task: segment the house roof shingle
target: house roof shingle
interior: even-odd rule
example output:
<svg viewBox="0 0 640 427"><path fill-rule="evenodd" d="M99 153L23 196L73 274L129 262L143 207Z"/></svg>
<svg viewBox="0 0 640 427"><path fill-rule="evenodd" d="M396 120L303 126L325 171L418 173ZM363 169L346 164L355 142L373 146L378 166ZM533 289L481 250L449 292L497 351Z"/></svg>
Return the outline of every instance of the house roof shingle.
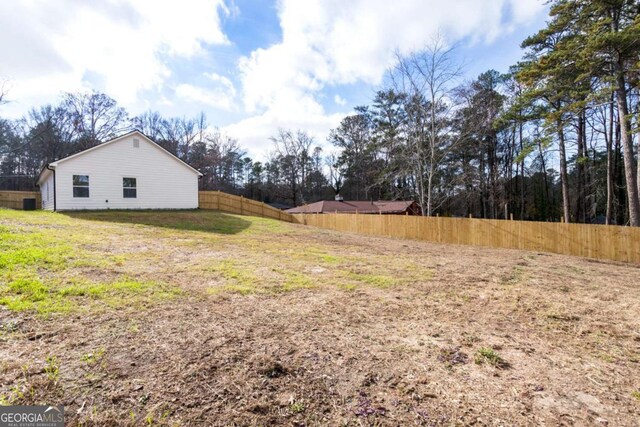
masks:
<svg viewBox="0 0 640 427"><path fill-rule="evenodd" d="M288 213L350 213L375 214L396 214L406 212L414 202L412 201L321 201L285 210Z"/></svg>

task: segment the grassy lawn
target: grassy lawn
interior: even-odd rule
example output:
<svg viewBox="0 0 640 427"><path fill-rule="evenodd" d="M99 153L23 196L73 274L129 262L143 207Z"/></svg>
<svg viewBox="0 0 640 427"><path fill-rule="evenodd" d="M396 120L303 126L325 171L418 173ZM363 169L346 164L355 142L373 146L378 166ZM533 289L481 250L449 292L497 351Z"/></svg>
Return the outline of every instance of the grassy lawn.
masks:
<svg viewBox="0 0 640 427"><path fill-rule="evenodd" d="M0 404L63 404L72 425L435 425L560 423L630 425L640 417L640 292L639 267L529 252L441 245L344 234L264 219L207 211L120 211L57 213L0 210Z"/></svg>

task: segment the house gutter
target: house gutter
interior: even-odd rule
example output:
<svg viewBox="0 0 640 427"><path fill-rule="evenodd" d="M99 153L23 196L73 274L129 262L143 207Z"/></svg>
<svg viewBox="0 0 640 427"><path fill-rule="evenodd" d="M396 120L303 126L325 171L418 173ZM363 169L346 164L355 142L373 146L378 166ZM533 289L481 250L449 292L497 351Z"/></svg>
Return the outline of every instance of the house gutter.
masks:
<svg viewBox="0 0 640 427"><path fill-rule="evenodd" d="M54 204L53 209L54 213L56 210L56 175L55 168L51 168L49 163L48 165L47 163L46 168L51 171L52 171L53 175L53 199Z"/></svg>

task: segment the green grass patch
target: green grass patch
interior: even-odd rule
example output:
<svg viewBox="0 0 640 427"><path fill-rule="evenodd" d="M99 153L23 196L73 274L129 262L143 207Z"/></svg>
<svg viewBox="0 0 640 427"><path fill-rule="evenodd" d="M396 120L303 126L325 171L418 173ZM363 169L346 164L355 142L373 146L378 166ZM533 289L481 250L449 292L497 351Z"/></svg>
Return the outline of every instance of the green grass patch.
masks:
<svg viewBox="0 0 640 427"><path fill-rule="evenodd" d="M5 270L12 270L19 267L28 266L41 267L53 270L62 268L67 261L73 258L74 250L72 246L50 234L17 227L10 229L4 226L0 232L0 271Z"/></svg>
<svg viewBox="0 0 640 427"><path fill-rule="evenodd" d="M503 369L507 368L511 365L506 361L493 349L489 347L482 347L477 351L474 359L476 364L488 364L493 366L497 368Z"/></svg>
<svg viewBox="0 0 640 427"><path fill-rule="evenodd" d="M400 283L399 280L390 276L373 274L361 273L350 272L347 277L351 280L367 284L373 286L381 288L387 288L391 287Z"/></svg>
<svg viewBox="0 0 640 427"><path fill-rule="evenodd" d="M23 299L34 302L42 301L46 298L49 292L49 288L42 284L38 279L28 278L20 278L10 282L7 289L14 294L22 296Z"/></svg>
<svg viewBox="0 0 640 427"><path fill-rule="evenodd" d="M111 248L110 242L129 241L132 233L129 227L114 227L70 217L64 214L39 211L31 212L0 210L0 304L14 311L34 311L40 314L64 313L109 307L139 307L154 302L173 298L182 292L178 288L159 281L142 281L130 278L121 273L116 273L114 269L137 262L137 255L114 254L110 252ZM99 281L84 275L104 272L112 279ZM124 269L138 275L136 270Z"/></svg>
<svg viewBox="0 0 640 427"><path fill-rule="evenodd" d="M55 383L59 380L60 376L60 363L56 355L49 355L45 361L46 365L45 366L44 371L48 378L51 382Z"/></svg>
<svg viewBox="0 0 640 427"><path fill-rule="evenodd" d="M72 280L72 284L47 286L38 279L26 277L14 280L5 286L0 286L0 304L13 311L34 311L40 314L66 313L90 310L94 310L102 306L117 308L129 307L136 308L152 303L172 299L183 293L179 288L158 282L150 281L139 281L127 278L122 278L112 282L104 283L96 283L81 279Z"/></svg>
<svg viewBox="0 0 640 427"><path fill-rule="evenodd" d="M80 360L88 365L94 365L100 362L103 358L105 354L105 349L101 347L95 351L88 353L83 354Z"/></svg>
<svg viewBox="0 0 640 427"><path fill-rule="evenodd" d="M271 294L312 288L329 282L347 291L353 291L362 286L385 288L412 283L430 278L432 273L425 266L387 255L362 256L357 249L311 239L315 232L275 220L203 210L173 211L93 211L61 213L8 211L0 210L0 304L14 310L33 310L40 313L55 313L76 311L85 306L98 307L134 306L174 297L174 289L165 283L215 283L205 292L213 294L224 292L242 294ZM307 271L312 266L323 279L316 281ZM152 282L138 281L129 277L154 277Z"/></svg>
<svg viewBox="0 0 640 427"><path fill-rule="evenodd" d="M350 283L339 283L338 286L339 287L348 292L353 292L357 290L358 286L354 284Z"/></svg>
<svg viewBox="0 0 640 427"><path fill-rule="evenodd" d="M421 282L427 281L432 279L434 275L434 270L416 263L390 256L373 255L368 258L346 260L345 264L350 265L345 272L337 274L342 279L338 286L343 287L348 284L362 285L366 285L384 289L396 286L410 285Z"/></svg>
<svg viewBox="0 0 640 427"><path fill-rule="evenodd" d="M299 414L304 412L306 408L304 402L300 401L296 401L292 403L291 403L289 407L290 411L294 414Z"/></svg>
<svg viewBox="0 0 640 427"><path fill-rule="evenodd" d="M247 295L259 292L265 292L258 287L258 278L247 268L232 260L223 260L217 264L205 267L205 271L213 272L219 274L225 281L225 285L213 287L209 289L209 293L216 294L224 291L243 295Z"/></svg>
<svg viewBox="0 0 640 427"><path fill-rule="evenodd" d="M284 273L285 277L284 283L282 285L282 290L286 292L300 289L304 289L314 287L314 283L311 278L304 274L293 271L287 271Z"/></svg>
<svg viewBox="0 0 640 427"><path fill-rule="evenodd" d="M327 264L333 266L341 264L347 261L355 261L352 256L348 259L344 256L340 256L329 252L330 248L326 247L310 246L293 247L287 244L281 244L278 242L273 242L269 249L273 254L286 254L290 259L294 259L312 263Z"/></svg>
<svg viewBox="0 0 640 427"><path fill-rule="evenodd" d="M231 293L239 294L244 296L264 292L264 290L252 285L232 284L226 285L213 287L208 289L208 294L214 295L226 292Z"/></svg>
<svg viewBox="0 0 640 427"><path fill-rule="evenodd" d="M205 270L218 273L226 280L233 284L248 285L254 285L257 281L257 277L246 268L241 266L240 264L232 260L224 260L215 265L207 267Z"/></svg>
<svg viewBox="0 0 640 427"><path fill-rule="evenodd" d="M312 279L306 275L295 271L278 269L273 269L274 277L258 277L253 272L254 268L247 267L233 260L225 260L216 265L207 267L205 271L218 273L224 280L226 284L209 288L208 292L211 294L218 294L222 292L236 293L242 295L247 295L261 293L272 293L285 292L314 287L314 283Z"/></svg>
<svg viewBox="0 0 640 427"><path fill-rule="evenodd" d="M328 254L320 254L319 256L322 261L323 262L327 264L332 264L332 265L341 263L341 258L338 257L334 255Z"/></svg>

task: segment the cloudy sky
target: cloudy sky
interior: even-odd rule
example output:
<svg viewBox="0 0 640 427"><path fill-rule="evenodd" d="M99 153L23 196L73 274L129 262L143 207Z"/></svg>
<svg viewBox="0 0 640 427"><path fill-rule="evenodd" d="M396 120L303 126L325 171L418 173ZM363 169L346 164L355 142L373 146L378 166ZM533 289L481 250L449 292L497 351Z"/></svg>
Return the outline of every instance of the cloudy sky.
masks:
<svg viewBox="0 0 640 427"><path fill-rule="evenodd" d="M64 91L99 90L114 98L132 114L154 109L167 116L193 116L203 110L211 123L237 139L254 156L260 157L270 146L268 139L280 127L309 130L320 142L354 106L369 103L375 90L382 84L384 73L393 63L394 51L406 53L424 46L438 32L450 43L458 45L456 54L465 65L466 79L490 68L505 71L521 57L520 42L542 26L547 15L543 0L282 0L278 1L240 0L187 0L173 1L143 0L23 0L0 2L0 80L7 81L9 103L0 107L1 116L18 118L34 106L57 101Z"/></svg>

